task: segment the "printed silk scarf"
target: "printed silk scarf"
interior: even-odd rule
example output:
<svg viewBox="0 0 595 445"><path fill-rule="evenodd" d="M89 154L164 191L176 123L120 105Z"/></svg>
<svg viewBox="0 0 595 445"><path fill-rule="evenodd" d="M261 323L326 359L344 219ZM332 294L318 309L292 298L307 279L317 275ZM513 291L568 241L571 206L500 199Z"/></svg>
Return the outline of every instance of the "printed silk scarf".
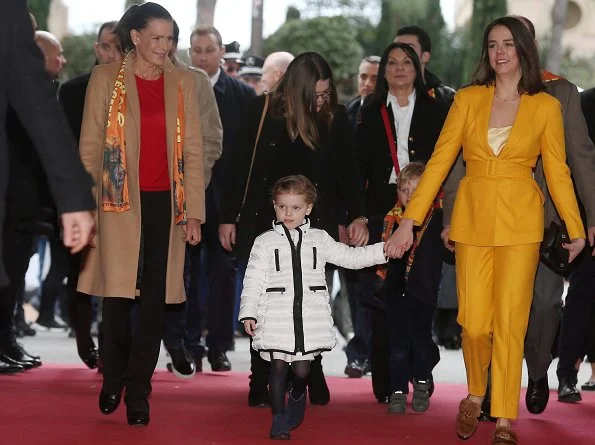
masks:
<svg viewBox="0 0 595 445"><path fill-rule="evenodd" d="M424 221L415 234L413 244L408 255L405 276L405 281L407 279L415 258L415 252L420 243L423 236L431 220L435 210L442 208L443 200L443 191L441 191L426 215ZM402 220L405 209L398 199L396 204L387 214L384 219L383 228L381 239L383 242L387 242ZM386 276L388 268L388 264L383 264L378 266L376 274L384 280Z"/></svg>
<svg viewBox="0 0 595 445"><path fill-rule="evenodd" d="M103 155L102 200L101 204L103 211L120 213L130 210L125 140L126 93L125 78L125 68L130 54L123 61L116 78L114 89L111 96L106 131L106 137ZM178 107L176 123L176 134L174 145L173 189L174 199L174 218L177 225L186 224L187 216L184 189L184 168L183 145L185 134L185 121L183 97L181 88L178 83Z"/></svg>

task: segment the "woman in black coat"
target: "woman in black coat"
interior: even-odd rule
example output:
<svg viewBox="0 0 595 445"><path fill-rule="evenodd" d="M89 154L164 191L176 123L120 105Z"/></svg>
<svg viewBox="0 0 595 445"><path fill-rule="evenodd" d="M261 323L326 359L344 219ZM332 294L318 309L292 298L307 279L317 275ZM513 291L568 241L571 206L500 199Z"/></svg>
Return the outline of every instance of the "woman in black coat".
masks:
<svg viewBox="0 0 595 445"><path fill-rule="evenodd" d="M271 186L279 179L288 175L301 174L309 178L317 187L319 199L310 216L312 227L323 229L338 240L338 225L343 223L340 208L347 208L349 224L347 231L350 243L357 246L366 245L368 238L364 191L359 179L350 126L344 107L337 105L337 96L331 69L327 61L316 52L301 53L293 60L279 84L267 95L254 99L248 109L243 121L243 129L238 138L239 144L234 147L222 205L219 234L223 247L234 252L239 264L246 264L254 239L260 234L270 228L275 217L272 205ZM252 370L249 403L254 406L267 400L267 363L256 354L252 354ZM310 381L310 398L323 404L329 400L319 359L313 363ZM268 102L264 120L256 148L254 146L264 108Z"/></svg>
<svg viewBox="0 0 595 445"><path fill-rule="evenodd" d="M357 155L362 178L366 185L367 213L369 219L370 243L380 241L384 217L394 207L397 197L397 174L410 162L421 162L425 164L430 158L448 112L448 106L429 96L424 82L420 63L416 53L408 44L392 43L385 50L381 59L375 91L361 109L361 119L356 128ZM374 394L379 401L387 402L391 393L388 362L389 348L385 313L374 311L372 315L371 356ZM359 292L373 301L374 291L377 287L375 269L362 270L359 285L364 288ZM434 366L439 360L439 350L434 347L431 360ZM435 302L437 295L429 295L429 299ZM437 252L441 262L442 252Z"/></svg>

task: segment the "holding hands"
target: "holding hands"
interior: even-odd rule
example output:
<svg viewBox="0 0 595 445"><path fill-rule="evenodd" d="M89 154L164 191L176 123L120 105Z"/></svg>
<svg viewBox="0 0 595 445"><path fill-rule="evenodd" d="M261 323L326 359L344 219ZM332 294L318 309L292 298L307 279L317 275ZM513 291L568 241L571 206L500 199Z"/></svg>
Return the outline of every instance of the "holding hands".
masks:
<svg viewBox="0 0 595 445"><path fill-rule="evenodd" d="M569 251L569 264L578 256L585 246L585 238L577 238L572 240L570 244L562 244L563 248Z"/></svg>
<svg viewBox="0 0 595 445"><path fill-rule="evenodd" d="M397 229L392 235L385 245L385 253L388 257L395 258L401 258L404 254L413 245L413 220L409 219L403 219Z"/></svg>

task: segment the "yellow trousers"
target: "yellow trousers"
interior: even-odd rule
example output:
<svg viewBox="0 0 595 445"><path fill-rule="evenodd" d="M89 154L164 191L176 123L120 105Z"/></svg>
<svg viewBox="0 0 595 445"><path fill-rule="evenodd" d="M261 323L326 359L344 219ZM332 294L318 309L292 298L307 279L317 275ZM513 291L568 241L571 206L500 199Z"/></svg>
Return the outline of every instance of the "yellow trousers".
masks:
<svg viewBox="0 0 595 445"><path fill-rule="evenodd" d="M534 280L539 259L539 243L521 245L490 247L474 246L455 243L457 287L459 304L458 321L462 328L462 346L467 375L469 394L483 397L486 392L488 369L491 363L491 415L498 418L516 419L518 416L524 343L533 295Z"/></svg>

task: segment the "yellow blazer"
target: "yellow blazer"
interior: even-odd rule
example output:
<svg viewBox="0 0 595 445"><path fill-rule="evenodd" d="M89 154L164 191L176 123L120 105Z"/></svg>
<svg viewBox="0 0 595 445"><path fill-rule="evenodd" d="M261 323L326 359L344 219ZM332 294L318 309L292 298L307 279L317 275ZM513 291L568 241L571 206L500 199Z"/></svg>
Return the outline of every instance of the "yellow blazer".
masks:
<svg viewBox="0 0 595 445"><path fill-rule="evenodd" d="M466 165L466 175L460 182L452 215L450 237L453 241L476 246L496 246L534 243L542 241L544 229L543 203L545 198L532 176L539 154L542 158L548 187L559 214L565 222L571 239L585 236L565 154L564 130L560 102L544 92L533 95L523 94L509 139L497 158L488 145L488 126L495 87L471 86L462 89L457 93L433 153L415 193L403 217L413 219L416 225L421 224L432 202L455 160L461 147Z"/></svg>

